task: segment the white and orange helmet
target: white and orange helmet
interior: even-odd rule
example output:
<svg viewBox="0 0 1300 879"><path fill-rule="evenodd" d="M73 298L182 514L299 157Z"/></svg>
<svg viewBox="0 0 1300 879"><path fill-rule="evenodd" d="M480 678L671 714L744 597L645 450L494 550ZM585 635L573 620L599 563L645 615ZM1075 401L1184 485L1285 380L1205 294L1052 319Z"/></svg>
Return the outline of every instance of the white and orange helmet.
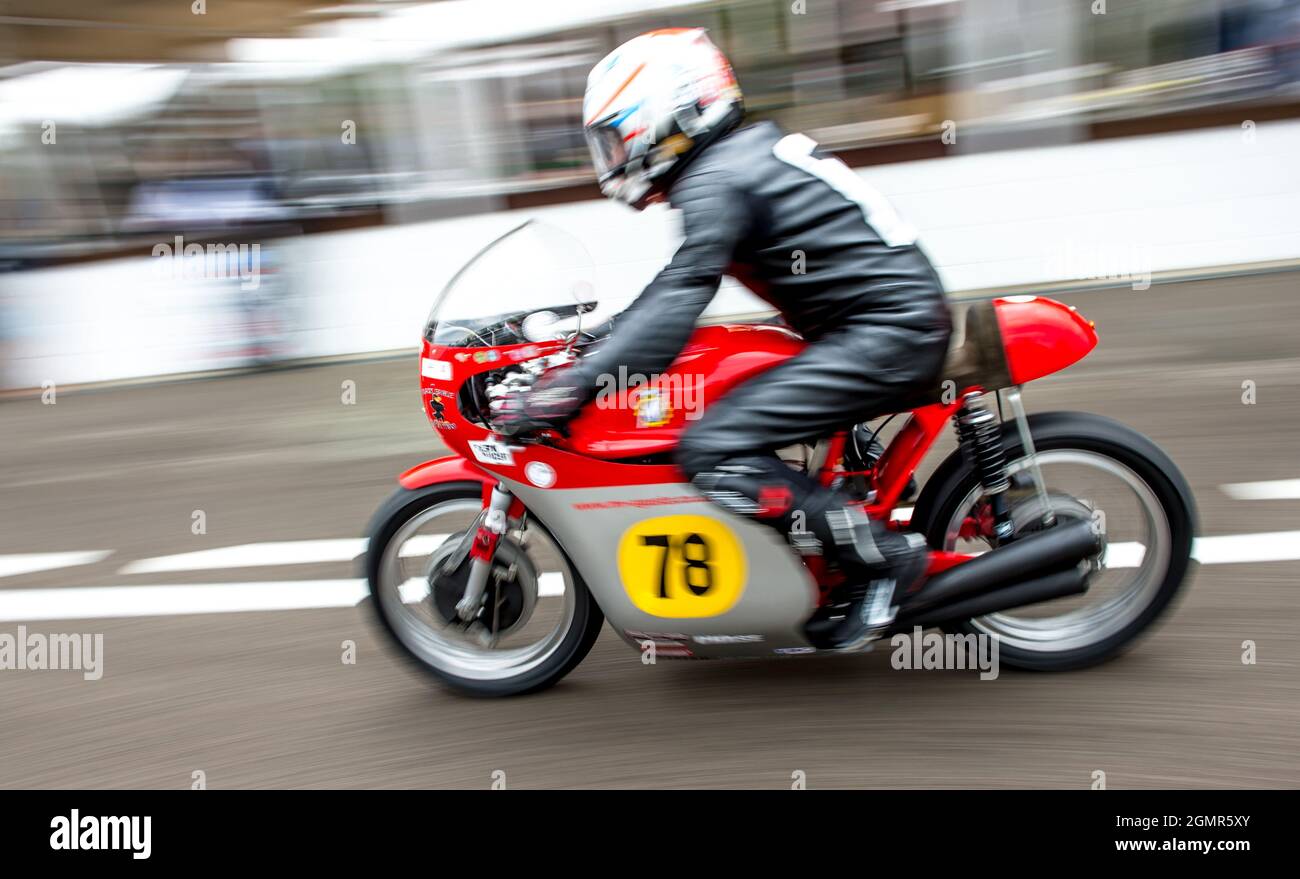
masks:
<svg viewBox="0 0 1300 879"><path fill-rule="evenodd" d="M601 60L589 74L584 101L584 129L603 194L638 208L644 207L654 183L708 142L738 124L743 110L741 93L728 60L700 28L677 28L652 31L628 41Z"/></svg>

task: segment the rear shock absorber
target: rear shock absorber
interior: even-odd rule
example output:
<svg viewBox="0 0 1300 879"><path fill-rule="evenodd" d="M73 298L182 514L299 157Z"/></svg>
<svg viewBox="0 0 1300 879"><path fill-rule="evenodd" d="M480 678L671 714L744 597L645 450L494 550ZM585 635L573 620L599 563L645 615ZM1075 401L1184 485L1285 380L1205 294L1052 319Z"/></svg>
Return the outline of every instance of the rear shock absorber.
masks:
<svg viewBox="0 0 1300 879"><path fill-rule="evenodd" d="M1005 495L1011 484L1007 474L1005 452L1002 440L1000 420L985 404L980 393L970 393L965 396L955 419L957 437L965 462L976 474L989 501L994 520L994 533L999 543L1011 540L1015 533Z"/></svg>

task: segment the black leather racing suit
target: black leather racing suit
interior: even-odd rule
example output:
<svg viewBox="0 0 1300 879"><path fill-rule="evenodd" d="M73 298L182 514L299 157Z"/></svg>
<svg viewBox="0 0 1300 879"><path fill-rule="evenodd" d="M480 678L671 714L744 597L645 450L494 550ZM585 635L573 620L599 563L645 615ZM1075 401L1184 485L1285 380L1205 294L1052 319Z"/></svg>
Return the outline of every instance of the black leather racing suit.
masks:
<svg viewBox="0 0 1300 879"><path fill-rule="evenodd" d="M707 406L702 417L687 429L676 458L686 475L714 501L737 513L759 518L788 534L794 521L805 524L818 544L842 543L832 511L843 510L845 500L779 461L774 451L902 407L908 399L936 386L948 345L950 318L939 278L907 229L879 195L838 160L822 157L802 134L786 136L771 122L736 129L705 148L670 186L669 203L682 211L686 238L668 265L618 319L612 335L576 367L582 386L595 387L601 375L662 373L685 346L698 317L715 294L723 273L736 277L779 310L789 325L811 343L799 355L753 378Z"/></svg>

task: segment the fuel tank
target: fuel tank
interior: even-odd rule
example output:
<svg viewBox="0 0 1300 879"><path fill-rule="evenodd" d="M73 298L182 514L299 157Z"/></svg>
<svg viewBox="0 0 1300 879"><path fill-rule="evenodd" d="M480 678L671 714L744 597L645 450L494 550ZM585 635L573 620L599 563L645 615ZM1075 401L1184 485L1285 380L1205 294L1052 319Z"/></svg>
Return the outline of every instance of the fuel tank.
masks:
<svg viewBox="0 0 1300 879"><path fill-rule="evenodd" d="M701 327L695 331L685 349L664 373L650 376L627 374L603 376L597 397L570 426L570 434L563 446L579 453L603 459L633 458L660 454L673 449L681 432L702 415L705 407L747 379L791 357L804 347L805 342L789 329L768 325L728 325Z"/></svg>

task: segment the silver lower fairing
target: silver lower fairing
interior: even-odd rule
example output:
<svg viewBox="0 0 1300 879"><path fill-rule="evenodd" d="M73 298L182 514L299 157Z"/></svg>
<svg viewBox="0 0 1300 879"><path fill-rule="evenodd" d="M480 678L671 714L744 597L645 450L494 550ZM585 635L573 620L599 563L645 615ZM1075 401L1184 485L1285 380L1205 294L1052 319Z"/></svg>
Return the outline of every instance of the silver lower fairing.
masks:
<svg viewBox="0 0 1300 879"><path fill-rule="evenodd" d="M545 489L505 478L501 480L547 527L581 575L611 625L627 643L641 651L646 640L656 643L658 655L710 658L766 656L809 652L811 648L801 629L817 605L818 589L811 575L784 539L768 528L726 512L711 503L688 482L607 488ZM645 520L674 515L696 515L718 520L737 537L745 558L745 573L740 595L733 605L716 616L663 617L647 613L634 603L624 585L618 561L618 546L627 531Z"/></svg>

